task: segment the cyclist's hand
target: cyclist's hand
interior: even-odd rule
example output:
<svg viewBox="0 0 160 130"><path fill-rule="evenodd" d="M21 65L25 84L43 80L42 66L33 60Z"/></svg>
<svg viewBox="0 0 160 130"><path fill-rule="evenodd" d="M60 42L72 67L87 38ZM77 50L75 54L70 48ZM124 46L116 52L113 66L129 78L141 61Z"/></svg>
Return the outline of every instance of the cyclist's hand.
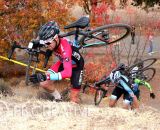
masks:
<svg viewBox="0 0 160 130"><path fill-rule="evenodd" d="M155 94L154 93L150 93L150 97L153 99L155 99Z"/></svg>
<svg viewBox="0 0 160 130"><path fill-rule="evenodd" d="M95 82L94 85L95 87L97 84L97 82Z"/></svg>
<svg viewBox="0 0 160 130"><path fill-rule="evenodd" d="M99 85L98 81L97 83L96 81L94 84L94 87L98 87Z"/></svg>
<svg viewBox="0 0 160 130"><path fill-rule="evenodd" d="M29 80L33 83L37 83L42 82L46 80L46 75L41 73L37 73L32 75L29 77Z"/></svg>

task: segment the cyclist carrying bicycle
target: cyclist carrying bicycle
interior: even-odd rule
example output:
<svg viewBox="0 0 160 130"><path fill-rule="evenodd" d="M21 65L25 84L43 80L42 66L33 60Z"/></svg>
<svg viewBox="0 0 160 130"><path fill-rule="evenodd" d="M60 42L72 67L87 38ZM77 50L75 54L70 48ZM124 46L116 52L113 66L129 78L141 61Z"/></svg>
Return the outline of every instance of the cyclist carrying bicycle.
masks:
<svg viewBox="0 0 160 130"><path fill-rule="evenodd" d="M138 72L139 69L143 68L143 63L140 62L143 60L139 59L136 59L134 63L135 63L135 64L139 62L140 63L142 64L139 64L132 69L131 72L132 74L133 72L131 79L130 80L132 85L132 89L138 100L140 100L140 91L139 86L143 85L144 86L149 89L150 93L150 96L153 100L155 98L155 94L153 92L152 87L149 83L144 80L146 79L139 79L136 72Z"/></svg>
<svg viewBox="0 0 160 130"><path fill-rule="evenodd" d="M71 90L70 100L77 103L79 102L79 94L81 86L83 74L84 60L79 51L76 47L70 45L66 39L64 38L60 38L59 35L60 30L59 27L55 21L51 21L41 26L41 27L38 33L38 38L42 44L43 43L49 50L53 51L54 55L58 57L59 59L58 61L49 68L45 74L41 73L37 73L30 76L30 81L34 83L37 83L41 82L40 85L42 87L51 95L49 96L53 96L53 99L57 100L61 100L61 96L59 92L55 89L53 85L53 81L58 81L66 78L70 78L71 80L72 89Z"/></svg>
<svg viewBox="0 0 160 130"><path fill-rule="evenodd" d="M150 92L150 97L153 99L155 98L155 94L153 93L152 86L149 83L143 80L139 79L136 77L136 71L138 71L140 68L143 68L143 64L139 64L130 71L134 72L134 74L131 75L132 76L131 79L128 77L129 80L128 82L131 87L132 91L134 92L134 94L137 97L138 100L140 100L140 90L139 90L139 87L140 85L143 85L148 88ZM130 104L132 108L133 109L138 107L137 105L138 105L138 103L136 103L137 105L135 106L135 103L133 103L133 98L131 98L130 96L129 97L125 90L123 89L123 90L121 90L122 93L123 93L123 98L126 100L124 102L125 105L124 106L126 106L125 108L129 108ZM122 95L120 94L120 91L119 91L120 89L118 90L119 87L117 86L117 89L115 88L111 96L111 99L113 98L113 95L116 95L116 91L118 94L117 94L118 96L119 94ZM125 72L125 69L126 67L123 67L123 66L126 66L123 64L120 65L120 68L123 68L121 69L121 73L123 73L125 75L126 72ZM112 107L112 105L114 104L114 100L112 101L110 100L110 105ZM140 59L136 59L135 63L142 61ZM117 91L119 91L119 92L117 92ZM128 102L127 104L126 102ZM113 103L113 104L112 103Z"/></svg>
<svg viewBox="0 0 160 130"><path fill-rule="evenodd" d="M122 94L123 96L124 102L123 100L124 107L125 109L129 109L130 103L131 103L130 98L134 99L133 100L133 103L135 107L133 108L138 108L138 102L137 98L134 93L132 89L131 90L131 85L128 78L127 77L125 73L126 66L124 65L126 64L121 63L118 67L111 72L110 75L106 77L107 78L103 80L104 82L102 83L107 83L111 82L115 84L116 84L116 86L113 91L110 97L109 106L111 107L115 107L116 104L118 100L121 96Z"/></svg>

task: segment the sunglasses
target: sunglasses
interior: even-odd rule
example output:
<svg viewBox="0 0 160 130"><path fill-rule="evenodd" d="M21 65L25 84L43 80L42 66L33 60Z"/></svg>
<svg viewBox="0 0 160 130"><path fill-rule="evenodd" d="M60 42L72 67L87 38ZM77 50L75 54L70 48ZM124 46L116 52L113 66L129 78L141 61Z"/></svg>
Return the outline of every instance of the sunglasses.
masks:
<svg viewBox="0 0 160 130"><path fill-rule="evenodd" d="M54 35L56 36L50 38L46 40L40 40L40 44L44 45L48 45L46 46L50 45L53 41L57 41L54 39L56 39L58 35Z"/></svg>
<svg viewBox="0 0 160 130"><path fill-rule="evenodd" d="M45 43L45 45L49 46L51 43L52 42L49 42Z"/></svg>

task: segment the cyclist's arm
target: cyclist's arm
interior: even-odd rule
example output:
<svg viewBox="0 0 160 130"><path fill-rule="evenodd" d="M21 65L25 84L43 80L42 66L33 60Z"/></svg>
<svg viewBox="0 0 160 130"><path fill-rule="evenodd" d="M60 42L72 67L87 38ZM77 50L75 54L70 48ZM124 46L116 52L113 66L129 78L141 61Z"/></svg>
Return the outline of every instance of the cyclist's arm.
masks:
<svg viewBox="0 0 160 130"><path fill-rule="evenodd" d="M128 92L131 97L135 96L134 95L134 94L131 88L130 87L130 86L127 82L122 79L120 79L119 82L120 85Z"/></svg>
<svg viewBox="0 0 160 130"><path fill-rule="evenodd" d="M62 55L63 55L63 60L62 63L63 61L63 66L64 70L60 72L62 76L62 79L66 78L70 78L72 74L72 59L71 61L72 51L71 46L67 43L68 44L63 44L63 48L61 45L62 51L64 51ZM64 39L63 41L61 39L61 42L67 42L68 41Z"/></svg>
<svg viewBox="0 0 160 130"><path fill-rule="evenodd" d="M111 81L109 76L107 77L105 77L100 80L101 81L96 82L96 85L108 84L107 83L109 84Z"/></svg>
<svg viewBox="0 0 160 130"><path fill-rule="evenodd" d="M62 62L61 60L56 63L52 69L50 69L46 72L50 72L47 75L47 79L50 80L59 80L67 78L70 78L72 74L72 60L71 62L72 51L71 46L67 43L64 42L68 42L65 40L61 41L63 40L60 41L63 42L62 44L61 42L60 48L61 46L62 56ZM63 70L59 72L58 71L59 66L60 68L60 64L63 64Z"/></svg>
<svg viewBox="0 0 160 130"><path fill-rule="evenodd" d="M137 79L137 78L133 81L138 84L143 85L147 88L148 88L151 93L152 91L152 86L147 82L143 80Z"/></svg>

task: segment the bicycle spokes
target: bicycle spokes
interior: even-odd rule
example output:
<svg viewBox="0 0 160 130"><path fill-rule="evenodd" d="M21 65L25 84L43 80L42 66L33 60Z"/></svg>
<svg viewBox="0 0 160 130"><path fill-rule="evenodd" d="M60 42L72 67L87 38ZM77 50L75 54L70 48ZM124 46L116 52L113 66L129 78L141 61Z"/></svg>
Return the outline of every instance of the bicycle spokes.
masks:
<svg viewBox="0 0 160 130"><path fill-rule="evenodd" d="M153 68L148 68L144 70L143 69L142 76L141 78L146 81L150 81L154 76L156 72L157 71Z"/></svg>
<svg viewBox="0 0 160 130"><path fill-rule="evenodd" d="M89 36L85 38L82 44L83 44L83 47L93 47L102 46L117 42L118 41L124 38L129 34L130 30L130 26L123 24L112 24L108 25L102 26L93 30L89 32L88 31Z"/></svg>

